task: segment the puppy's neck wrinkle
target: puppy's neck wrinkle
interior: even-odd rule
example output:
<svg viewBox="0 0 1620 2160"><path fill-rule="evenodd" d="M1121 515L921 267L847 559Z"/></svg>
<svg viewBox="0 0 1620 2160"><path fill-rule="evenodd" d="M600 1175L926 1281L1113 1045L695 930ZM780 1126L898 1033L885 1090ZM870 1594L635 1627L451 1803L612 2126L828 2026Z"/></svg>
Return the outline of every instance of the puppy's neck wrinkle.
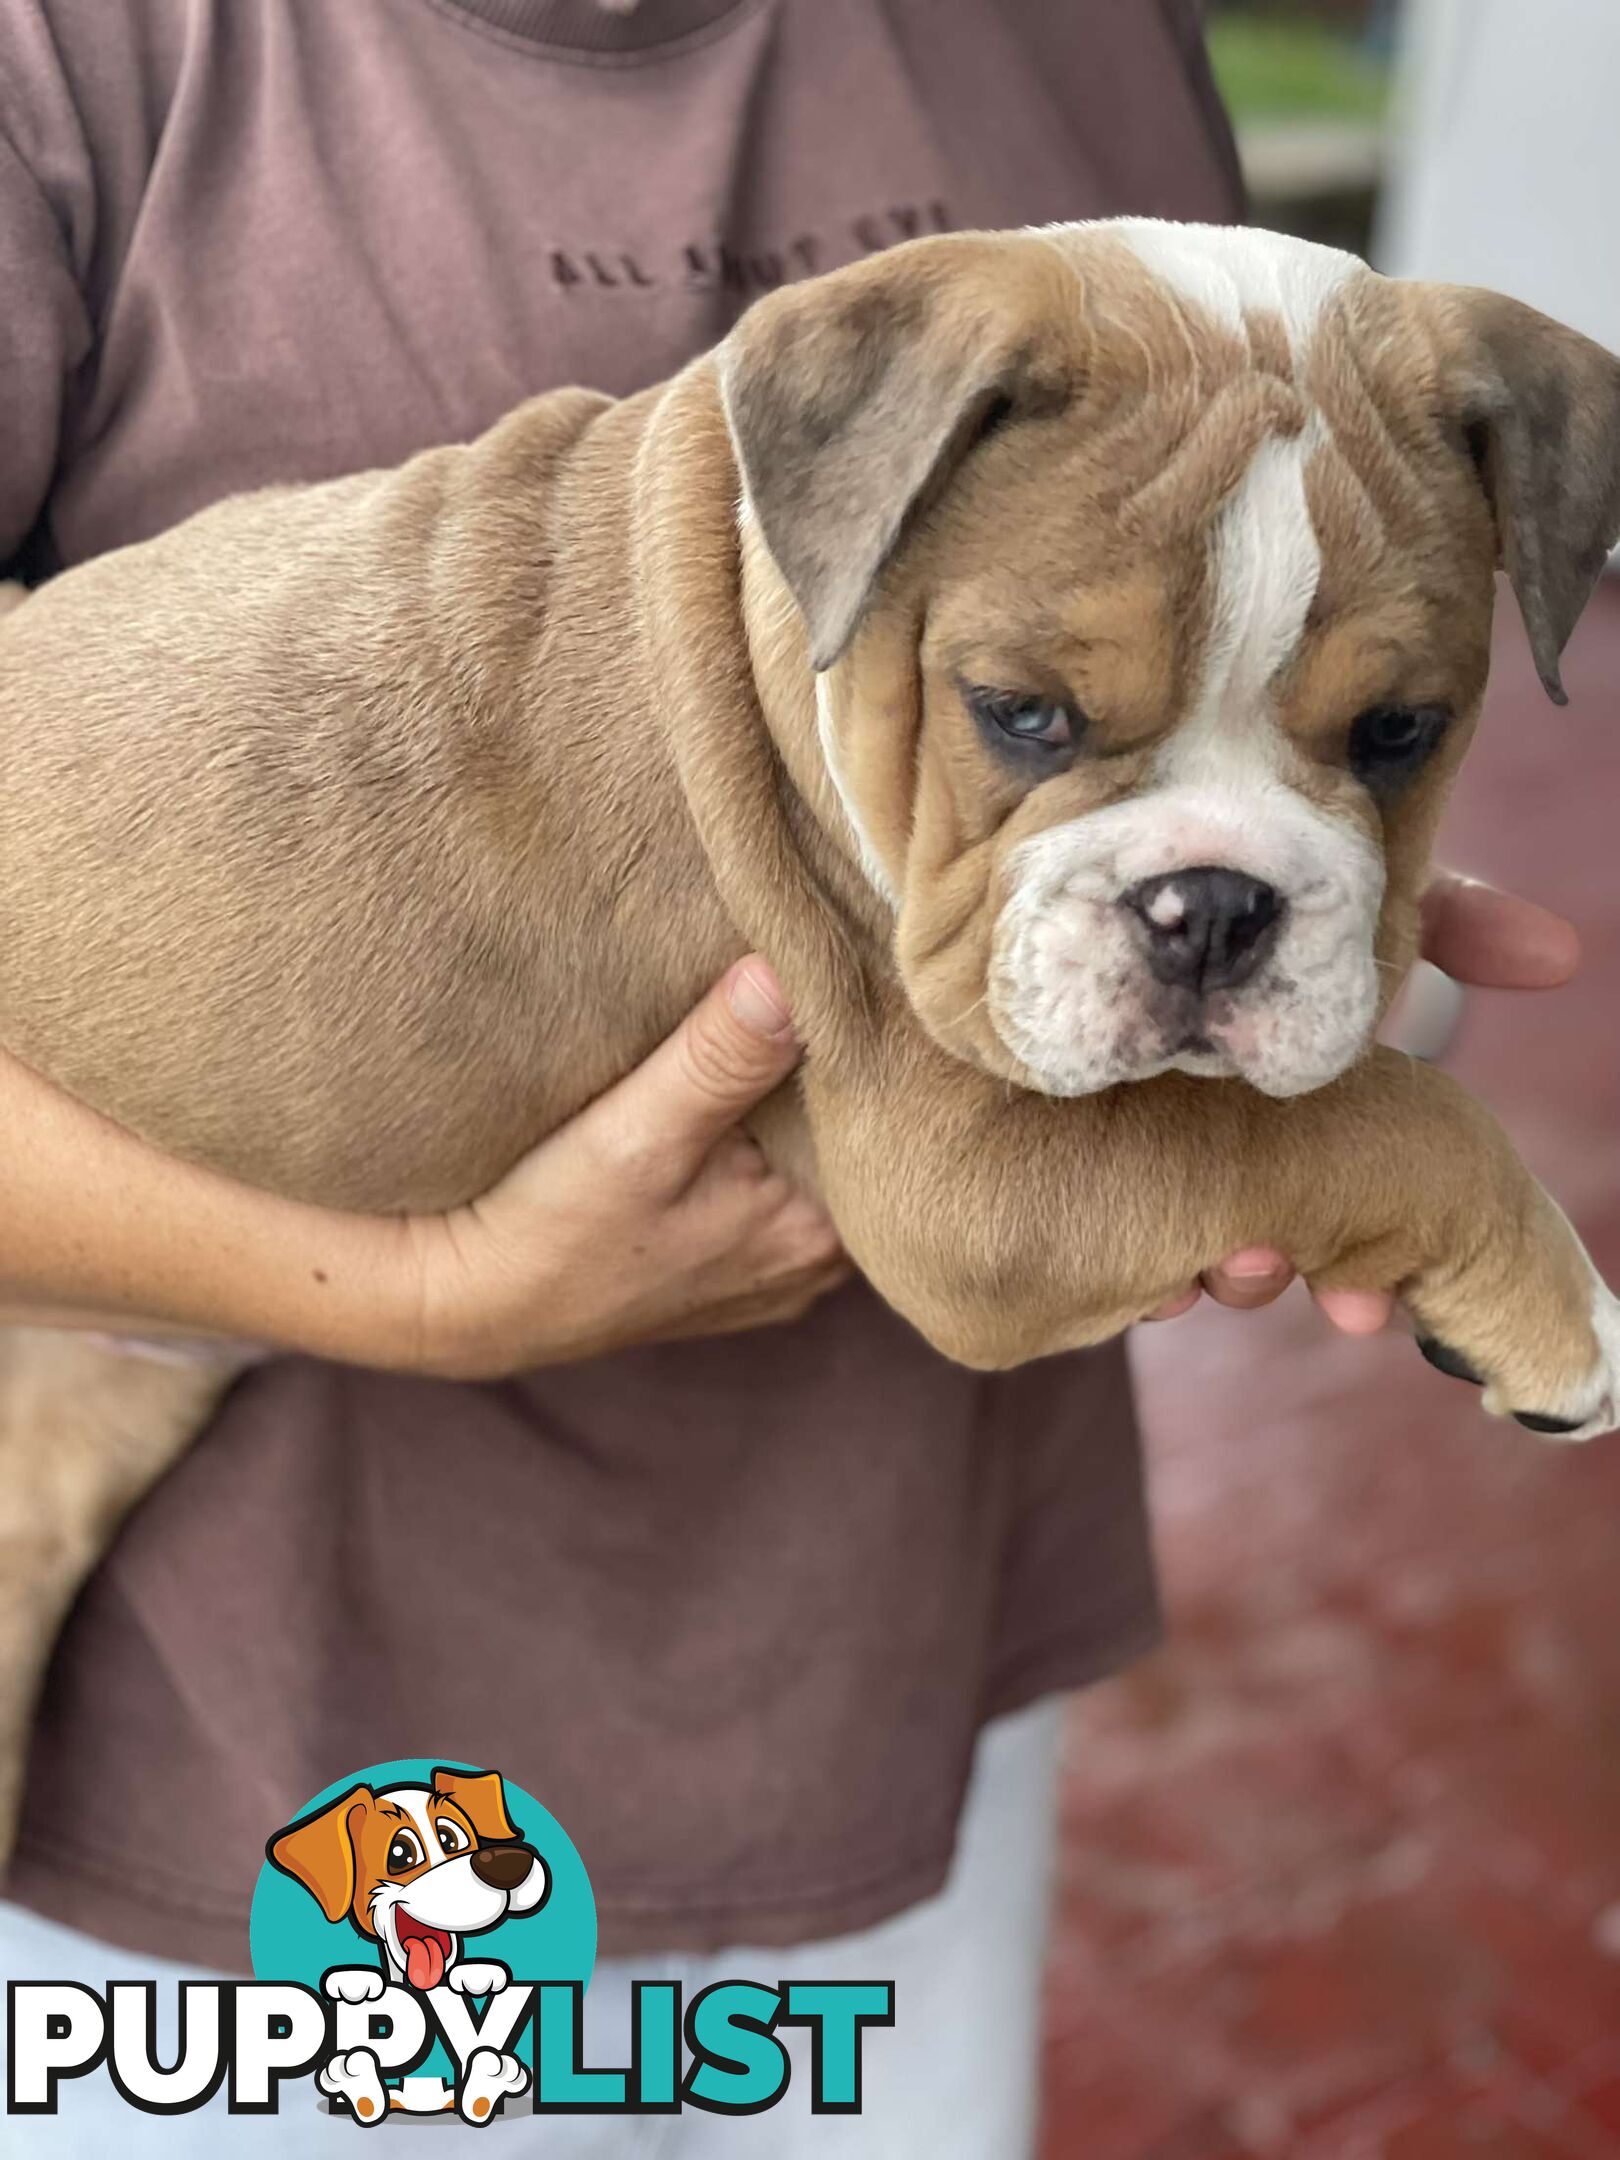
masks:
<svg viewBox="0 0 1620 2160"><path fill-rule="evenodd" d="M873 955L851 911L852 887L791 771L785 747L798 730L788 717L780 741L766 716L754 675L736 511L742 488L711 361L701 360L676 377L657 401L637 463L636 580L663 602L641 611L675 765L722 901L744 941L770 958L782 978L801 1036L812 1049L832 1046L871 999ZM783 696L772 669L772 706L791 714L793 695Z"/></svg>
<svg viewBox="0 0 1620 2160"><path fill-rule="evenodd" d="M740 521L741 610L762 714L783 767L787 811L831 896L847 916L885 945L898 900L889 873L872 842L841 768L834 680L839 670L818 674L811 668L805 627L793 597L755 522L744 513Z"/></svg>

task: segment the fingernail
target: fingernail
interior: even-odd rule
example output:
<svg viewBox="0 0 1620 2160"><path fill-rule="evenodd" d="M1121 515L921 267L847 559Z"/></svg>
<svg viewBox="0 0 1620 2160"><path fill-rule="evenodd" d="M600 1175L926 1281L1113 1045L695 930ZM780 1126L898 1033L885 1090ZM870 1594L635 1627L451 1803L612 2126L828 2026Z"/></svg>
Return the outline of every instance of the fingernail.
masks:
<svg viewBox="0 0 1620 2160"><path fill-rule="evenodd" d="M758 959L740 963L732 975L727 994L731 1010L742 1025L751 1032L771 1040L780 1040L792 1033L792 1018L781 989L768 965Z"/></svg>
<svg viewBox="0 0 1620 2160"><path fill-rule="evenodd" d="M1285 1265L1276 1253L1265 1249L1255 1248L1238 1253L1222 1263L1216 1272L1232 1280L1247 1281L1273 1278L1284 1272Z"/></svg>
<svg viewBox="0 0 1620 2160"><path fill-rule="evenodd" d="M1382 1293L1341 1291L1323 1293L1324 1308L1341 1332L1355 1335L1374 1334L1382 1331L1391 1318L1391 1300Z"/></svg>

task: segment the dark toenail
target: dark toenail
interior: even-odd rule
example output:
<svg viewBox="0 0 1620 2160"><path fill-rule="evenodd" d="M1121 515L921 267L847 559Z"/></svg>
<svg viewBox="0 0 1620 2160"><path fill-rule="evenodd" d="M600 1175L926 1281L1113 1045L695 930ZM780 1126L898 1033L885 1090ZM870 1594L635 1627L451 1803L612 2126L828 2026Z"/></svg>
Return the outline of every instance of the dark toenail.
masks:
<svg viewBox="0 0 1620 2160"><path fill-rule="evenodd" d="M1418 1337L1418 1347L1423 1357L1437 1369L1448 1376L1476 1386L1484 1386L1483 1377L1458 1350L1433 1338Z"/></svg>
<svg viewBox="0 0 1620 2160"><path fill-rule="evenodd" d="M1517 1423L1533 1432L1554 1436L1565 1435L1580 1430L1581 1420L1564 1420L1531 1414L1515 1414Z"/></svg>

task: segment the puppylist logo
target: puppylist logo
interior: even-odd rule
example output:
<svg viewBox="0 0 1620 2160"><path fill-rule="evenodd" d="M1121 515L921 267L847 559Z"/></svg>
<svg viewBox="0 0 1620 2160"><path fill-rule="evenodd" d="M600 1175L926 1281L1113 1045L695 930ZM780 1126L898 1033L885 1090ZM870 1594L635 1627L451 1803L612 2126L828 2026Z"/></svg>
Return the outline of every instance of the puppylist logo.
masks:
<svg viewBox="0 0 1620 2160"><path fill-rule="evenodd" d="M103 1990L44 1978L7 1983L8 2113L55 2115L63 2082L105 2072L128 2105L156 2115L191 2113L224 2092L230 2113L263 2115L315 2101L369 2129L400 2115L455 2115L479 2128L503 2113L757 2114L784 2099L791 2067L779 2030L810 2029L812 2112L858 2114L865 2032L894 2024L893 1983L719 1981L684 2000L679 1981L633 1983L623 2069L583 2065L582 2005L595 1965L597 1921L589 1877L567 1833L538 1801L498 1773L410 1759L377 1765L329 1787L268 1840L249 1920L252 1982L179 1982L179 2046L172 2062L158 2063L156 1982L113 1982Z"/></svg>

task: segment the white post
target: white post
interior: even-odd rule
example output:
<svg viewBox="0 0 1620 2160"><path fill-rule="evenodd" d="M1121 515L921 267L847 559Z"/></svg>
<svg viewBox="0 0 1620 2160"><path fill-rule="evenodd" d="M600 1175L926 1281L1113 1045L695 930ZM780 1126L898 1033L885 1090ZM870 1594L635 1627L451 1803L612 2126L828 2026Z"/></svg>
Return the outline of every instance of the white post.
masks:
<svg viewBox="0 0 1620 2160"><path fill-rule="evenodd" d="M1406 0L1393 168L1376 252L1380 266L1394 273L1481 284L1510 293L1620 350L1620 230L1612 200L1620 153L1620 0Z"/></svg>

